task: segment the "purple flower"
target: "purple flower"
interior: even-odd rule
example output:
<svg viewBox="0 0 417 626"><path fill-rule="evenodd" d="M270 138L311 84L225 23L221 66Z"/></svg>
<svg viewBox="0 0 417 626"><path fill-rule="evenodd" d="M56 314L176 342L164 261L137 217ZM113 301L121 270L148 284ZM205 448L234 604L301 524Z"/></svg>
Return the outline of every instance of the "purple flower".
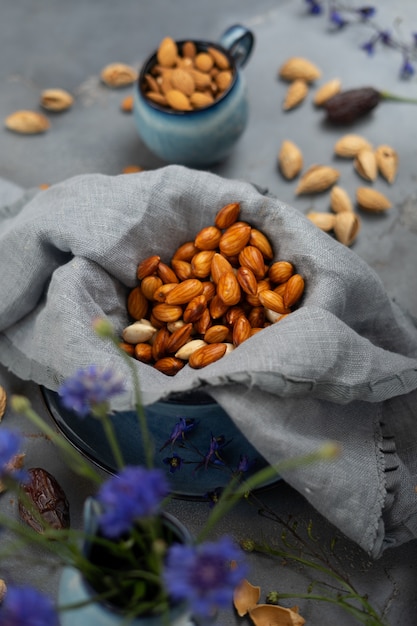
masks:
<svg viewBox="0 0 417 626"><path fill-rule="evenodd" d="M405 59L401 67L400 72L400 77L404 79L408 79L413 75L415 71L413 66L408 59Z"/></svg>
<svg viewBox="0 0 417 626"><path fill-rule="evenodd" d="M347 21L343 17L340 12L336 11L337 10L332 10L329 17L331 22L336 26L340 28L344 27L347 23Z"/></svg>
<svg viewBox="0 0 417 626"><path fill-rule="evenodd" d="M372 39L362 45L361 48L369 54L367 55L371 55L374 53L375 47L375 39Z"/></svg>
<svg viewBox="0 0 417 626"><path fill-rule="evenodd" d="M178 439L185 440L185 434L194 428L196 425L195 419L189 418L180 417L178 422L174 426L168 439L159 450L161 452L164 448L170 444L174 445Z"/></svg>
<svg viewBox="0 0 417 626"><path fill-rule="evenodd" d="M322 13L323 9L320 3L315 0L306 0L306 1L309 6L309 13L313 15L318 15Z"/></svg>
<svg viewBox="0 0 417 626"><path fill-rule="evenodd" d="M9 477L21 481L25 481L27 478L27 473L14 466L14 460L19 451L22 441L22 437L15 431L4 428L0 429L0 478L4 478Z"/></svg>
<svg viewBox="0 0 417 626"><path fill-rule="evenodd" d="M157 513L163 499L169 492L168 484L163 471L156 469L148 469L138 466L133 467L128 466L117 475L110 478L100 487L97 498L102 507L103 512L99 520L100 527L104 535L112 538L117 537L130 530L136 521L149 517Z"/></svg>
<svg viewBox="0 0 417 626"><path fill-rule="evenodd" d="M251 461L247 455L243 455L241 454L239 458L239 461L238 466L236 471L239 473L246 473L253 466L254 462L253 460Z"/></svg>
<svg viewBox="0 0 417 626"><path fill-rule="evenodd" d="M391 33L388 31L382 31L379 33L379 37L383 44L386 45L390 45L392 44L392 40Z"/></svg>
<svg viewBox="0 0 417 626"><path fill-rule="evenodd" d="M367 6L369 7L363 7L356 9L356 11L360 16L361 17L365 19L368 19L374 16L377 10L373 7Z"/></svg>
<svg viewBox="0 0 417 626"><path fill-rule="evenodd" d="M98 406L108 402L112 396L120 394L124 391L124 383L120 375L115 373L110 369L105 369L92 365L86 368L78 370L72 377L67 379L60 387L58 392L61 397L63 405L67 408L76 412L79 416L84 417L89 414L91 410Z"/></svg>
<svg viewBox="0 0 417 626"><path fill-rule="evenodd" d="M172 474L181 469L183 463L183 459L175 453L174 452L172 457L166 457L163 459L163 463L170 466L168 471Z"/></svg>
<svg viewBox="0 0 417 626"><path fill-rule="evenodd" d="M229 607L232 602L234 590L246 575L248 569L244 563L235 568L231 566L230 562L239 560L242 555L240 550L229 537L226 536L215 542L207 542L194 546L179 544L172 545L168 551L166 566L163 576L167 591L174 600L186 600L195 616L205 618L212 617L217 609Z"/></svg>
<svg viewBox="0 0 417 626"><path fill-rule="evenodd" d="M51 599L30 586L20 587L8 586L5 598L0 606L0 622L2 626L59 626L58 616Z"/></svg>

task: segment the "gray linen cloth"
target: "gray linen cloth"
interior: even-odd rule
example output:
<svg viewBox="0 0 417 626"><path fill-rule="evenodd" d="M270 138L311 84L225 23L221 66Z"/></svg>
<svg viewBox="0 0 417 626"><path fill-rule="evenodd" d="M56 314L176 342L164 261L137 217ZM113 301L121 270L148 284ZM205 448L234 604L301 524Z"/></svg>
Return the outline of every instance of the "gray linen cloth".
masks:
<svg viewBox="0 0 417 626"><path fill-rule="evenodd" d="M330 439L340 442L343 450L338 459L282 474L304 497L346 535L376 559L388 547L398 545L417 537L417 498L415 489L417 468L417 329L390 299L376 273L352 251L318 229L296 210L262 193L252 184L172 165L153 171L112 177L96 174L78 176L43 191L32 190L0 209L0 361L16 375L55 390L64 378L90 363L117 368L129 379L129 370L113 346L94 335L92 320L106 316L119 334L129 322L126 311L126 294L136 283L136 264L147 256L158 253L166 263L180 244L193 238L202 227L212 224L217 211L226 203L240 201L242 218L267 234L275 250L275 260L290 260L305 278L306 288L301 307L283 320L263 330L220 361L197 371L186 366L173 378L135 360L145 405L167 397L171 393L203 388L227 411L231 419L270 463L315 450L321 443ZM132 407L132 387L114 406L115 410Z"/></svg>

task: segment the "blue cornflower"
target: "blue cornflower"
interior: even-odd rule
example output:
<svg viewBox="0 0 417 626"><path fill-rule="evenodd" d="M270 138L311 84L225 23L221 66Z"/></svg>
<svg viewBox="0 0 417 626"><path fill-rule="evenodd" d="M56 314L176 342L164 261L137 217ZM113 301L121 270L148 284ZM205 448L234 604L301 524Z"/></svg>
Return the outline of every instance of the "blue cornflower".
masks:
<svg viewBox="0 0 417 626"><path fill-rule="evenodd" d="M384 45L391 45L392 41L392 37L390 32L388 31L380 31L379 36L379 38Z"/></svg>
<svg viewBox="0 0 417 626"><path fill-rule="evenodd" d="M363 7L356 9L356 11L360 16L361 17L365 19L368 19L374 16L377 10L373 7L367 6L368 7Z"/></svg>
<svg viewBox="0 0 417 626"><path fill-rule="evenodd" d="M28 586L20 587L8 586L5 598L0 606L0 622L2 626L59 626L58 616L51 599L45 595L33 588Z"/></svg>
<svg viewBox="0 0 417 626"><path fill-rule="evenodd" d="M243 455L241 454L239 458L239 461L238 466L236 471L239 473L246 473L253 466L254 462L253 460L251 461L247 455Z"/></svg>
<svg viewBox="0 0 417 626"><path fill-rule="evenodd" d="M13 461L19 451L22 441L22 437L15 431L4 428L0 429L0 478L4 478L9 477L21 481L25 481L27 478L27 473L23 470L13 467Z"/></svg>
<svg viewBox="0 0 417 626"><path fill-rule="evenodd" d="M78 370L74 375L66 380L60 387L58 392L61 397L63 405L67 408L76 412L79 416L84 417L96 407L108 402L110 398L123 392L124 390L124 382L120 375L115 373L110 369L101 368L95 365L91 365L86 368Z"/></svg>
<svg viewBox="0 0 417 626"><path fill-rule="evenodd" d="M170 457L166 457L163 459L163 463L167 465L169 465L169 472L172 474L181 469L183 463L183 459L175 453Z"/></svg>
<svg viewBox="0 0 417 626"><path fill-rule="evenodd" d="M306 0L307 4L309 4L309 13L314 15L318 15L322 13L323 9L321 4L315 0Z"/></svg>
<svg viewBox="0 0 417 626"><path fill-rule="evenodd" d="M375 39L372 39L362 45L361 48L362 49L368 53L370 55L372 55L374 53L375 47Z"/></svg>
<svg viewBox="0 0 417 626"><path fill-rule="evenodd" d="M414 74L415 70L413 66L408 59L405 59L401 67L400 72L400 77L403 79L408 79Z"/></svg>
<svg viewBox="0 0 417 626"><path fill-rule="evenodd" d="M341 13L335 10L332 10L329 17L331 22L336 26L340 28L344 27L347 23L345 19L341 14Z"/></svg>
<svg viewBox="0 0 417 626"><path fill-rule="evenodd" d="M163 444L159 451L161 452L164 448L170 444L174 447L174 445L178 439L185 440L185 434L191 430L196 426L196 422L194 418L190 418L180 417L178 422L174 426L167 441Z"/></svg>
<svg viewBox="0 0 417 626"><path fill-rule="evenodd" d="M148 469L138 466L127 466L116 475L107 480L99 489L97 497L103 511L99 519L100 528L105 536L115 538L130 530L136 521L149 517L157 513L162 501L169 493L168 483L162 470L156 469Z"/></svg>
<svg viewBox="0 0 417 626"><path fill-rule="evenodd" d="M234 590L246 575L247 569L245 563L235 568L231 567L231 561L238 561L242 555L240 550L229 537L225 536L215 542L207 542L194 546L179 544L172 545L168 550L166 566L163 575L166 588L169 594L174 600L187 601L193 614L197 617L206 618L213 616L217 609L229 607L232 602Z"/></svg>

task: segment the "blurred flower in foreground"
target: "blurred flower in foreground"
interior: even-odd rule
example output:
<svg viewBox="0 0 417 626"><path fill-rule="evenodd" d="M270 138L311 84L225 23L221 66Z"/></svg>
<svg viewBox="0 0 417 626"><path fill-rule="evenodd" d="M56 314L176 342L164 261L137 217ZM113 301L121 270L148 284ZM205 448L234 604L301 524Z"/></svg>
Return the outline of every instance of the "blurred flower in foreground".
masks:
<svg viewBox="0 0 417 626"><path fill-rule="evenodd" d="M94 364L83 369L78 370L72 377L67 379L60 387L58 392L65 407L76 412L82 417L86 416L96 407L105 404L114 396L122 393L125 389L124 382L120 375L109 369L100 368Z"/></svg>
<svg viewBox="0 0 417 626"><path fill-rule="evenodd" d="M3 626L59 626L58 616L51 599L33 588L28 586L20 587L8 586L4 599L0 607L0 624Z"/></svg>
<svg viewBox="0 0 417 626"><path fill-rule="evenodd" d="M14 460L18 456L22 441L22 437L17 432L4 428L0 429L0 479L12 478L12 479L23 482L27 479L27 473L15 465Z"/></svg>

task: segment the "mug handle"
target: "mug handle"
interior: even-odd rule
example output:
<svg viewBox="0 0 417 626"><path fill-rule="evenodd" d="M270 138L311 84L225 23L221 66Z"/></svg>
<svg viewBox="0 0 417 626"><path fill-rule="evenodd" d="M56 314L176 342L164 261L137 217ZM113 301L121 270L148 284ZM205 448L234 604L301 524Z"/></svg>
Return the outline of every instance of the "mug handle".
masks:
<svg viewBox="0 0 417 626"><path fill-rule="evenodd" d="M255 41L254 34L247 28L241 25L237 24L229 27L220 37L220 44L230 53L234 60L237 67L243 67L250 57Z"/></svg>

